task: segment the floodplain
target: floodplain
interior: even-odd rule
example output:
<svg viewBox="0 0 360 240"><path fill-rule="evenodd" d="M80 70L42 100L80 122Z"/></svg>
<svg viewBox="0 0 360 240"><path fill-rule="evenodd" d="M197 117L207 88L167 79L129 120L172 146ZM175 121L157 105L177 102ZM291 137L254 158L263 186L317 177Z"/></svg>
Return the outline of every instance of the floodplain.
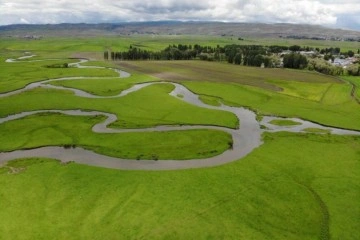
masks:
<svg viewBox="0 0 360 240"><path fill-rule="evenodd" d="M359 77L333 77L303 70L267 69L196 60L186 61L102 61L102 50L107 47L104 40L81 41L70 37L68 41L51 39L43 44L24 40L13 42L1 39L0 78L0 184L5 187L0 188L0 235L2 239L145 239L357 239L360 234L360 210L358 202L360 198L360 128ZM207 158L218 158L239 148L235 136L244 137L243 130L249 130L245 138L256 134L259 140L251 150L243 156L223 164L195 168L139 170L123 170L92 166L71 161L61 162L56 158L28 157L3 161L2 154L53 146L78 149L83 148L104 155L155 166L165 161L184 164ZM276 116L285 119L273 121L274 127L296 128L302 120L319 125L297 132L282 131L276 132L260 127L263 116ZM148 37L138 38L136 42L155 49L180 42L207 41L202 38L187 39L183 37L174 39L168 37L150 41ZM71 67L81 58L92 58L80 65L105 68L85 68ZM96 127L111 116L115 118L98 131ZM115 46L134 44L135 39L129 38ZM112 69L118 69L131 74L125 78ZM246 111L254 114L243 120L238 117ZM142 87L122 96L122 92L140 85ZM335 130L349 130L349 134L336 134ZM30 58L16 59L31 54L37 55ZM251 119L254 129L246 129ZM89 115L66 114L73 111ZM48 67L66 64L70 67ZM211 39L208 44L216 44L216 39ZM22 113L30 113L23 117L15 117Z"/></svg>

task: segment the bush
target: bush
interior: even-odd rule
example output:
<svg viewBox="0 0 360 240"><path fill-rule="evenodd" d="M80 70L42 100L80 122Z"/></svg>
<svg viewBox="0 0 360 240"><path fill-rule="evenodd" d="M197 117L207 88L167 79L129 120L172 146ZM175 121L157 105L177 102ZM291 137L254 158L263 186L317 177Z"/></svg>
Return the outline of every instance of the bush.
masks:
<svg viewBox="0 0 360 240"><path fill-rule="evenodd" d="M342 75L343 73L343 68L339 66L334 66L328 62L322 59L310 59L308 63L308 70L314 70L323 74L330 75Z"/></svg>
<svg viewBox="0 0 360 240"><path fill-rule="evenodd" d="M57 64L47 65L44 67L49 68L68 68L69 67L68 63L65 63L61 64Z"/></svg>
<svg viewBox="0 0 360 240"><path fill-rule="evenodd" d="M347 71L348 75L355 76L360 76L360 65L358 64L354 64L352 65L351 65L347 67Z"/></svg>

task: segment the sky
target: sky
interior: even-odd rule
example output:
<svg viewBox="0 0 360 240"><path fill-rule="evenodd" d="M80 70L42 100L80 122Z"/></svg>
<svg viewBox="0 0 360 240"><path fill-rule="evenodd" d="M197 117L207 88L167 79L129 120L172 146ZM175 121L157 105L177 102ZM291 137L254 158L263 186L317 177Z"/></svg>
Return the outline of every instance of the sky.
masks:
<svg viewBox="0 0 360 240"><path fill-rule="evenodd" d="M126 22L175 20L188 21L208 21L241 22L278 23L313 24L322 25L330 27L352 29L360 31L360 0L231 0L155 0L149 1L143 0L51 0L0 0L0 25L19 24L45 24L68 23L115 23Z"/></svg>

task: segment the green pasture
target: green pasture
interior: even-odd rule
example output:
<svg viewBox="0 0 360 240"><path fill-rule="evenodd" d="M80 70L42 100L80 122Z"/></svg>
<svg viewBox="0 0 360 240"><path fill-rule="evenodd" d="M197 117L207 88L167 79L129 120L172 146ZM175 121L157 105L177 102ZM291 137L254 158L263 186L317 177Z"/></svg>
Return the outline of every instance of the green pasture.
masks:
<svg viewBox="0 0 360 240"><path fill-rule="evenodd" d="M251 45L279 45L288 46L295 45L324 48L336 47L340 47L342 51L356 50L360 47L357 42L336 41L302 40L277 38L245 38L244 41L239 41L237 36L216 36L194 35L147 35L136 34L128 36L84 37L66 37L60 38L50 37L46 37L40 40L31 40L16 38L0 38L0 51L15 52L20 53L24 51L34 51L42 55L48 55L50 54L68 58L69 54L91 52L101 52L105 50L119 51L123 51L128 49L130 45L140 48L155 51L162 50L170 44L183 44L192 45L197 44L210 46L214 47L218 45L223 46L230 44Z"/></svg>
<svg viewBox="0 0 360 240"><path fill-rule="evenodd" d="M233 37L206 36L170 35L132 35L130 36L121 36L115 37L111 36L103 37L74 37L60 38L48 37L36 41L32 41L21 39L13 39L1 38L0 45L0 50L5 51L32 51L42 53L41 55L45 53L49 54L53 53L58 54L64 53L71 54L79 52L103 52L104 50L121 51L128 50L131 44L134 47L150 50L158 51L163 49L170 44L183 44L192 45L196 44L213 46L240 43L237 38Z"/></svg>
<svg viewBox="0 0 360 240"><path fill-rule="evenodd" d="M356 97L360 100L360 77L348 76L342 76L342 80L343 79L346 81L348 81L352 83L352 85L353 83L355 87L355 91L354 93Z"/></svg>
<svg viewBox="0 0 360 240"><path fill-rule="evenodd" d="M292 126L301 125L301 123L294 121L290 120L286 120L276 119L275 120L271 120L269 123L273 125L284 126Z"/></svg>
<svg viewBox="0 0 360 240"><path fill-rule="evenodd" d="M221 104L221 99L213 96L200 95L199 98L200 100L206 104L214 106L220 106Z"/></svg>
<svg viewBox="0 0 360 240"><path fill-rule="evenodd" d="M71 80L61 81L53 81L49 83L56 86L62 86L66 87L79 89L95 95L104 96L113 96L117 95L122 91L127 89L133 86L134 84L160 80L154 77L136 72L131 70L131 76L127 78L101 78L97 79L95 78Z"/></svg>
<svg viewBox="0 0 360 240"><path fill-rule="evenodd" d="M22 160L14 161L0 169L0 184L7 187L0 188L0 232L3 239L105 239L236 239L357 239L360 233L359 222L360 208L358 202L360 195L359 163L360 137L305 134L277 133L265 135L265 143L244 159L218 167L192 170L170 171L122 171L97 168L73 163L62 165L57 162L43 159Z"/></svg>
<svg viewBox="0 0 360 240"><path fill-rule="evenodd" d="M51 85L68 87L69 88L74 88L79 89L94 95L105 96L113 96L118 95L122 91L129 88L135 84L143 82L141 79L133 78L135 79L95 79L97 78L88 79L83 79L74 80L60 81L55 81L51 82ZM146 80L152 80L153 78L147 76Z"/></svg>
<svg viewBox="0 0 360 240"><path fill-rule="evenodd" d="M54 160L33 158L12 161L0 167L0 227L0 239L262 239L358 239L360 235L360 137L330 135L328 131L310 128L306 133L264 133L262 145L242 159L222 166L199 169L164 171L123 171L87 166L74 163L62 164ZM351 95L352 86L339 79L311 72L280 69L263 69L200 61L163 61L115 62L93 61L84 64L93 66L116 67L132 73L130 78L110 78L118 75L112 71L104 69L48 68L44 65L75 62L67 57L86 57L101 60L104 49L116 51L126 50L129 45L157 51L170 44L224 45L229 43L278 44L301 45L350 48L354 46L347 42L298 41L283 39L247 39L240 41L233 37L175 36L147 36L100 38L47 38L37 41L0 39L0 92L12 91L41 80L71 76L84 76L90 78L51 82L51 84L80 89L96 95L109 96L115 95L137 83L151 81L177 81L198 94L201 100L212 105L224 104L251 108L261 115L297 117L332 126L360 130L360 106ZM217 155L231 147L231 137L227 133L214 130L197 130L108 134L94 133L90 130L94 124L103 121L104 117L71 116L54 114L38 114L0 124L0 152L45 146L63 146L73 145L108 155L134 159L180 159L201 158ZM156 84L119 98L95 99L77 97L70 91L39 88L0 99L0 117L27 111L52 109L65 110L101 111L116 114L119 120L108 127L117 128L139 128L163 125L214 125L235 128L241 124L232 113L201 108L186 103L169 95L173 88L172 84ZM59 60L37 62L5 63L6 58L23 56L26 50L38 55L33 59L64 58ZM345 77L344 81L350 81L358 87L355 92L359 98L359 78ZM280 126L294 123L281 121Z"/></svg>
<svg viewBox="0 0 360 240"><path fill-rule="evenodd" d="M324 134L326 133L330 133L331 131L326 129L312 128L306 128L302 130L309 133L320 133Z"/></svg>
<svg viewBox="0 0 360 240"><path fill-rule="evenodd" d="M95 110L117 114L118 120L111 127L124 128L139 128L160 125L178 125L183 124L192 125L196 124L226 126L225 127L235 128L239 125L238 120L234 114L224 111L213 110L202 108L186 103L167 94L172 91L175 86L168 84L157 84L142 89L120 98L96 99L91 99L75 96L72 92L68 91L39 88L8 97L0 99L0 115L1 117L26 111L54 109L65 110L81 109L87 111Z"/></svg>
<svg viewBox="0 0 360 240"><path fill-rule="evenodd" d="M0 131L2 136L0 140L0 152L11 151L18 149L26 149L47 146L59 146L74 145L80 147L86 148L105 155L123 158L136 159L185 159L204 158L220 154L231 146L232 139L230 135L224 132L216 130L197 130L157 132L119 133L93 133L91 130L92 126L106 119L102 116L93 116L89 117L79 116L71 116L59 114L40 114L0 124Z"/></svg>
<svg viewBox="0 0 360 240"><path fill-rule="evenodd" d="M350 95L352 87L337 78L312 72L295 70L279 69L263 69L252 67L237 66L223 63L212 63L201 61L163 61L159 62L145 61L123 62L118 64L164 80L180 82L191 90L200 95L203 101L210 104L216 105L219 101L231 105L248 107L264 115L273 115L302 118L328 125L345 128L360 129L360 106Z"/></svg>
<svg viewBox="0 0 360 240"><path fill-rule="evenodd" d="M215 96L221 98L223 103L236 106L244 106L249 107L255 110L260 114L265 115L274 115L290 117L296 117L305 119L327 125L338 127L360 130L360 105L350 96L351 86L344 84L332 84L331 88L327 91L325 95L320 98L323 99L319 102L287 95L280 92L274 92L268 91L258 88L232 83L225 84L223 83L201 82L191 82L187 81L182 83L187 87L198 94Z"/></svg>
<svg viewBox="0 0 360 240"><path fill-rule="evenodd" d="M0 93L7 92L22 88L28 84L34 82L55 78L72 77L80 76L89 77L95 76L100 77L116 77L119 75L112 70L104 69L81 69L72 67L66 68L47 68L46 65L69 63L79 61L74 59L69 59L49 61L29 62L19 62L9 63L5 62L6 58L0 56Z"/></svg>
<svg viewBox="0 0 360 240"><path fill-rule="evenodd" d="M138 71L164 80L173 81L185 81L183 80L194 81L218 82L227 83L236 83L263 88L267 90L280 91L285 87L287 90L286 94L291 94L294 92L289 89L296 88L300 88L308 93L307 86L312 91L312 95L323 92L328 87L327 83L342 83L339 79L314 72L296 70L273 68L272 69L266 68L250 67L234 65L226 63L199 61L122 61L117 63L120 68L124 67ZM313 84L310 87L309 83ZM304 83L302 85L298 83Z"/></svg>
<svg viewBox="0 0 360 240"><path fill-rule="evenodd" d="M99 60L95 60L93 61L85 62L80 65L85 66L97 66L101 67L114 68L115 66L114 62L110 61Z"/></svg>
<svg viewBox="0 0 360 240"><path fill-rule="evenodd" d="M288 80L269 80L268 82L277 86L281 88L280 92L283 94L290 96L320 102L323 96L328 90L332 85L332 83L331 82L323 83L313 83L309 84L309 82L304 82Z"/></svg>

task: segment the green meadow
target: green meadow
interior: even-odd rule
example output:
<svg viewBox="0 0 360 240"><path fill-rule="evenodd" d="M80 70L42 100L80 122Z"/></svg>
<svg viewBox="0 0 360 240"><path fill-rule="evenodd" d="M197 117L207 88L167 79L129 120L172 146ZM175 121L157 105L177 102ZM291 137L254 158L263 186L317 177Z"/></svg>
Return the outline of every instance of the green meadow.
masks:
<svg viewBox="0 0 360 240"><path fill-rule="evenodd" d="M89 117L77 116L70 116L59 114L39 114L1 124L0 129L2 136L0 142L0 151L11 151L17 149L24 149L35 148L45 146L73 146L82 147L105 155L123 158L136 159L183 159L204 158L216 155L228 149L231 145L232 140L230 135L224 132L215 130L194 130L180 131L158 132L118 133L93 133L91 130L92 126L106 119L102 116ZM177 151L180 147L183 151Z"/></svg>
<svg viewBox="0 0 360 240"><path fill-rule="evenodd" d="M46 239L50 238L69 239L199 239L355 239L360 235L359 216L360 181L359 176L360 138L325 135L277 133L265 135L265 143L259 148L242 160L218 167L192 170L168 171L119 171L86 166L73 163L62 165L55 161L36 159L11 162L0 170L0 184L7 187L0 188L1 203L0 220L0 231L3 239Z"/></svg>
<svg viewBox="0 0 360 240"><path fill-rule="evenodd" d="M0 93L8 92L22 88L29 84L33 82L55 78L72 77L80 77L78 76L90 77L94 76L101 77L115 77L119 75L114 72L107 69L83 69L68 67L70 68L49 68L45 66L50 65L57 64L61 65L67 63L77 62L77 60L73 60L69 59L48 61L32 62L23 62L7 63L5 62L6 58L4 57L0 57L0 69L1 67L0 76Z"/></svg>
<svg viewBox="0 0 360 240"><path fill-rule="evenodd" d="M305 133L262 133L263 144L242 159L221 166L195 169L163 171L127 171L88 166L75 163L61 163L53 159L31 158L13 160L0 166L0 239L262 239L360 239L360 137L331 135L327 130L308 128ZM0 39L0 94L19 89L33 82L56 78L80 76L85 78L62 81L53 81L48 84L79 89L95 95L111 97L138 83L146 82L167 81L180 83L195 93L207 104L218 106L222 104L245 107L257 112L259 120L262 115L296 117L335 127L360 130L360 104L353 96L360 98L360 78L352 77L337 78L306 71L278 69L265 69L202 61L140 61L118 62L102 61L103 49L125 50L131 45L151 50L159 50L170 44L196 44L216 46L234 43L239 44L238 38L193 36L160 36L140 35L104 38L47 38L37 41ZM0 124L0 152L49 146L72 146L85 148L104 155L134 159L178 159L183 161L215 156L232 147L232 140L229 134L220 130L200 129L157 132L97 133L90 131L94 125L105 120L105 116L72 116L55 113L41 113ZM68 110L98 111L115 114L118 120L107 127L116 129L145 128L164 125L197 125L220 126L235 129L241 125L234 113L197 107L169 95L174 88L172 84L162 83L146 87L123 97L105 98L85 98L77 96L71 91L46 88L36 88L0 99L0 118L26 111L57 109ZM353 49L356 43L279 39L245 39L244 44L295 44ZM49 68L48 65L77 62L76 57L85 57L93 59L83 65L117 68L131 73L130 78L113 78L119 75L108 69ZM38 55L32 58L44 61L5 63L6 58L23 56L25 51ZM284 126L295 125L295 121L279 120L271 123Z"/></svg>
<svg viewBox="0 0 360 240"><path fill-rule="evenodd" d="M50 53L54 56L66 56L65 54L69 53L73 54L78 53L101 52L106 49L111 49L115 51L120 51L127 50L130 45L150 50L160 50L166 47L170 44L183 44L192 45L196 44L212 46L231 44L256 45L284 45L286 46L297 45L324 48L335 47L340 47L342 51L353 50L358 49L358 43L346 41L322 41L301 39L265 38L246 38L242 41L238 41L238 37L232 36L177 35L147 35L136 34L127 36L85 37L47 37L40 40L29 41L25 39L7 38L2 38L0 44L0 50L10 52L11 55L20 54L24 51L33 51L42 56Z"/></svg>
<svg viewBox="0 0 360 240"><path fill-rule="evenodd" d="M355 87L354 92L354 96L358 98L360 102L360 77L348 76L343 76L342 78L346 81L348 81L354 85Z"/></svg>
<svg viewBox="0 0 360 240"><path fill-rule="evenodd" d="M52 81L49 83L56 86L60 86L79 89L94 95L103 96L114 96L129 88L135 84L140 83L146 82L159 81L159 79L139 72L132 71L131 77L121 79L115 78L107 78L109 79L103 78L88 78L72 80L62 81ZM101 62L103 63L109 65L108 62ZM88 65L88 63L92 64L93 62L89 62L85 64ZM98 61L94 61L97 66Z"/></svg>
<svg viewBox="0 0 360 240"><path fill-rule="evenodd" d="M1 99L0 114L1 117L21 112L28 111L54 109L65 110L82 109L86 111L96 110L104 112L108 112L116 114L118 119L115 123L111 124L112 127L125 128L135 128L150 127L160 125L194 125L198 124L223 126L233 128L238 127L239 123L235 115L229 112L206 109L194 106L169 96L168 93L172 91L173 86L168 84L156 84L127 95L121 98L91 99L75 96L72 92L67 91L39 88Z"/></svg>
<svg viewBox="0 0 360 240"><path fill-rule="evenodd" d="M269 122L271 124L281 126L292 126L301 125L301 123L295 121L289 120L281 120L275 119L277 120L273 120Z"/></svg>
<svg viewBox="0 0 360 240"><path fill-rule="evenodd" d="M153 61L140 61L136 62L119 62L118 65L146 73L165 81L175 81L181 83L192 91L200 95L208 103L215 105L219 102L234 106L243 106L248 107L263 115L274 115L289 117L297 117L331 126L360 130L360 104L351 96L352 86L338 78L324 75L313 72L283 69L262 69L251 67L237 66L229 64L198 61L163 61L159 62ZM357 78L346 78L355 82Z"/></svg>

